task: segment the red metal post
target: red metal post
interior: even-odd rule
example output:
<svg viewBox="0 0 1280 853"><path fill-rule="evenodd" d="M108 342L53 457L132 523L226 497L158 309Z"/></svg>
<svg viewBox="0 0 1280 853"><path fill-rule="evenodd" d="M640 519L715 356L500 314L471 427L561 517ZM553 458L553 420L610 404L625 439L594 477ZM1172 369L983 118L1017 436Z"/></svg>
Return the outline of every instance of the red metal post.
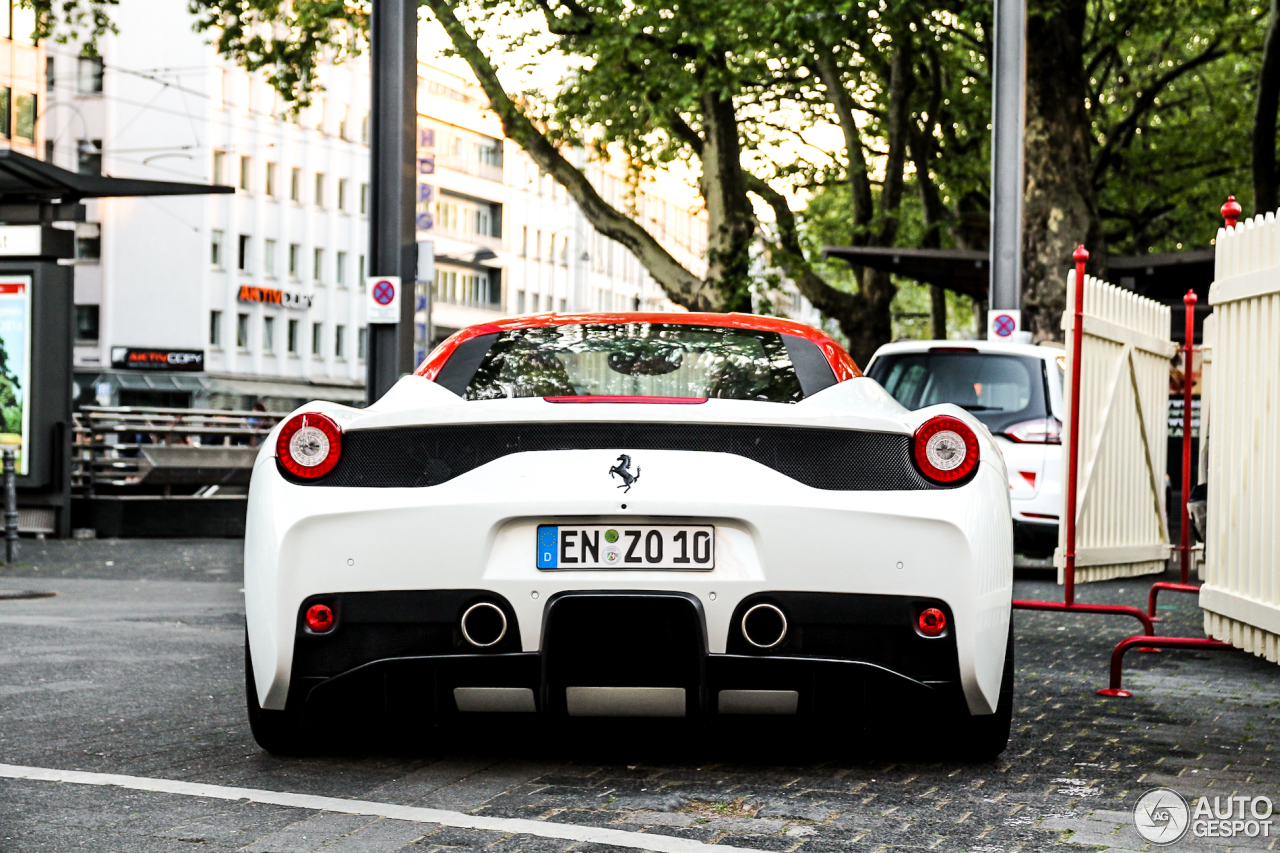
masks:
<svg viewBox="0 0 1280 853"><path fill-rule="evenodd" d="M1191 648L1203 650L1232 650L1234 646L1212 639L1200 638L1134 636L1122 640L1113 650L1111 662L1109 687L1097 691L1098 695L1125 698L1133 696L1132 692L1122 689L1122 663L1124 653L1134 646L1172 648Z"/></svg>
<svg viewBox="0 0 1280 853"><path fill-rule="evenodd" d="M1190 549L1190 528L1189 501L1191 486L1191 436L1194 351L1194 321L1197 296L1193 290L1189 290L1183 299L1186 308L1185 327L1183 398L1184 403L1182 447L1182 487L1180 537L1181 564L1181 584L1189 584Z"/></svg>
<svg viewBox="0 0 1280 853"><path fill-rule="evenodd" d="M1085 264L1089 256L1087 249L1081 243L1072 255L1076 264L1072 340L1072 368L1070 396L1069 442L1067 460L1067 494L1064 566L1064 602L1068 605L1074 604L1075 590L1075 576L1078 472L1080 387L1081 383L1080 371L1083 329L1083 313L1085 282Z"/></svg>
<svg viewBox="0 0 1280 853"><path fill-rule="evenodd" d="M1236 225L1239 218L1242 212L1242 208L1235 199L1234 195L1230 195L1227 201L1222 207L1220 212L1225 221L1225 227L1230 228Z"/></svg>

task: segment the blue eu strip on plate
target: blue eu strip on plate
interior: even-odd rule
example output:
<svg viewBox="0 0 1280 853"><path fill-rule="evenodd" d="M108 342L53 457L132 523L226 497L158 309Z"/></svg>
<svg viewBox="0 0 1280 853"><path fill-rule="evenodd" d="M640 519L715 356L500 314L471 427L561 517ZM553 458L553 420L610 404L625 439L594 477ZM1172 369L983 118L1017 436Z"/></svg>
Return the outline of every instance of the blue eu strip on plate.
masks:
<svg viewBox="0 0 1280 853"><path fill-rule="evenodd" d="M538 545L537 568L542 569L554 569L558 567L558 527L544 525L538 527Z"/></svg>

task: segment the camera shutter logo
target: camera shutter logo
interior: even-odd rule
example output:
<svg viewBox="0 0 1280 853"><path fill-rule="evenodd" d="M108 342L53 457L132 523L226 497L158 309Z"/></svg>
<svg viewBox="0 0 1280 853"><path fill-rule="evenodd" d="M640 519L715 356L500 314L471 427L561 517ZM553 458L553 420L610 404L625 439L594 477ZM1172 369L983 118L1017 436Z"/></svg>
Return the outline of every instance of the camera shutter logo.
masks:
<svg viewBox="0 0 1280 853"><path fill-rule="evenodd" d="M1134 810L1134 824L1140 835L1146 840L1158 845L1171 844L1181 839L1187 832L1190 821L1190 810L1186 801L1181 795L1169 788L1156 788L1143 795L1136 804Z"/></svg>

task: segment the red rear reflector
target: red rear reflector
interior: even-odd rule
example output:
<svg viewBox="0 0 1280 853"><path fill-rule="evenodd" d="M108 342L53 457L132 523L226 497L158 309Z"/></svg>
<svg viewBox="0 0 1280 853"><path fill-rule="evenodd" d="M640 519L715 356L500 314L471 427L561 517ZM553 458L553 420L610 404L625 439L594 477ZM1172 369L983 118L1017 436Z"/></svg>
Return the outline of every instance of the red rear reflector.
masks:
<svg viewBox="0 0 1280 853"><path fill-rule="evenodd" d="M1029 483L1030 487L1034 489L1036 484L1037 476L1037 472L1019 471L1018 473Z"/></svg>
<svg viewBox="0 0 1280 853"><path fill-rule="evenodd" d="M945 630L947 623L946 615L938 608L928 608L919 615L918 624L920 632L926 636L932 637L939 636Z"/></svg>
<svg viewBox="0 0 1280 853"><path fill-rule="evenodd" d="M572 396L544 397L545 401L552 403L640 403L663 404L699 404L707 402L707 398L667 397L657 396L632 396L588 395L586 396Z"/></svg>
<svg viewBox="0 0 1280 853"><path fill-rule="evenodd" d="M326 633L334 627L334 614L329 606L322 604L315 604L308 608L305 615L305 620L309 629L317 633Z"/></svg>

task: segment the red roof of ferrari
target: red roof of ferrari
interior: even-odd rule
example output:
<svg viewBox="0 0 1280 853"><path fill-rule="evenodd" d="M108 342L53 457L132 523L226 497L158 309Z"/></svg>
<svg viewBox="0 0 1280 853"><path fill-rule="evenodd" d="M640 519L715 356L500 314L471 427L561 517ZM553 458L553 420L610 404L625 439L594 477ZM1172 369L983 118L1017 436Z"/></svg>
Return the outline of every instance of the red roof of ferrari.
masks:
<svg viewBox="0 0 1280 853"><path fill-rule="evenodd" d="M844 349L824 332L809 325L781 318L738 313L658 312L602 312L565 314L549 313L506 318L476 325L460 330L440 344L415 371L417 375L434 380L441 368L460 344L469 339L483 335L512 330L567 325L637 323L657 323L713 326L788 334L810 340L822 350L835 374L837 381L845 381L862 375L858 367Z"/></svg>

